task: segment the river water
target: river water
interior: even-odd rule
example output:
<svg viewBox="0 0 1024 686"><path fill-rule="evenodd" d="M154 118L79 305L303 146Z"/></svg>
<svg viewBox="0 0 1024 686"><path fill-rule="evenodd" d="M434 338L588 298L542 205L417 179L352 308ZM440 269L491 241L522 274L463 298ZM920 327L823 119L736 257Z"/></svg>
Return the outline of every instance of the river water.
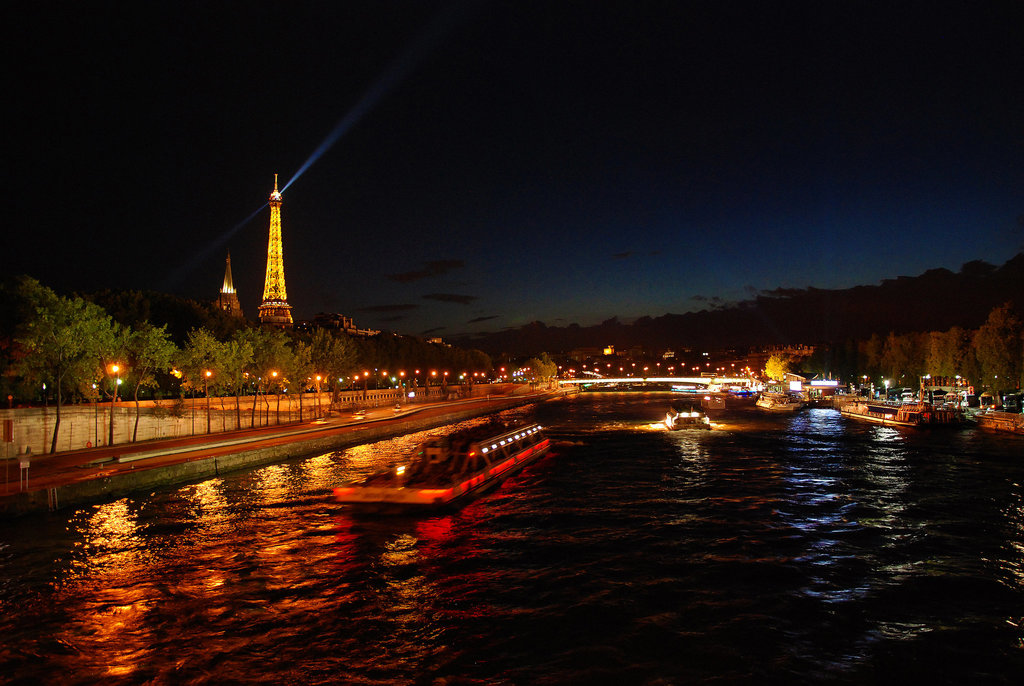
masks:
<svg viewBox="0 0 1024 686"><path fill-rule="evenodd" d="M805 410L792 416L737 415L716 424L714 431L667 432L654 424L669 406L665 395L588 394L504 413L505 419L538 419L557 444L553 452L487 496L454 513L419 518L357 516L329 499L329 487L374 470L412 449L423 434L277 465L80 509L0 522L0 683L321 683L378 684L1021 683L1024 662L1024 438L971 431L922 432L855 423L828 409Z"/></svg>

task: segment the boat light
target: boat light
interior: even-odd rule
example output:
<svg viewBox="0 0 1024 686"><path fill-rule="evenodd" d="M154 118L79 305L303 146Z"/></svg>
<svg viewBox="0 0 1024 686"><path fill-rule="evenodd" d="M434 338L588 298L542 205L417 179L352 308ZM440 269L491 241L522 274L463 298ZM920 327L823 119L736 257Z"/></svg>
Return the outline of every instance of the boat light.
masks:
<svg viewBox="0 0 1024 686"><path fill-rule="evenodd" d="M482 454L483 453L486 454L489 450L489 449L485 447L481 449Z"/></svg>
<svg viewBox="0 0 1024 686"><path fill-rule="evenodd" d="M418 493L423 496L428 497L441 497L449 495L453 492L451 488L445 489L419 489Z"/></svg>
<svg viewBox="0 0 1024 686"><path fill-rule="evenodd" d="M405 465L401 465L396 468L396 472L398 476L404 474L405 470Z"/></svg>

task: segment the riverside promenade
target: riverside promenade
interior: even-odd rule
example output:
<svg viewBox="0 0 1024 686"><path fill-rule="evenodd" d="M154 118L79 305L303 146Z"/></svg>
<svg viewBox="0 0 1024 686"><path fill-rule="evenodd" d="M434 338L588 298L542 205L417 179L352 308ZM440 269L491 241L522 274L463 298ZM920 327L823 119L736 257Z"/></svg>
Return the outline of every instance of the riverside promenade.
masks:
<svg viewBox="0 0 1024 686"><path fill-rule="evenodd" d="M221 433L116 445L32 457L25 468L21 459L6 459L0 493L0 518L35 512L44 512L123 496L133 492L210 478L226 472L349 447L423 430L565 395L573 391L558 390L526 393L509 396L435 402L411 407L369 409L362 416L346 413L336 417Z"/></svg>

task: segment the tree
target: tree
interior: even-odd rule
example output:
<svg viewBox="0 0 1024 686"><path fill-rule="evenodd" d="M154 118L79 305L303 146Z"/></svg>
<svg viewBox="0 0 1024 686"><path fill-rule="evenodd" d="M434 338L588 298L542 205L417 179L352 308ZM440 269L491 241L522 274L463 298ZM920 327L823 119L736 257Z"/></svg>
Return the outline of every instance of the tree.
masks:
<svg viewBox="0 0 1024 686"><path fill-rule="evenodd" d="M1022 360L1022 325L1020 320L1015 314L1009 302L993 309L984 324L974 333L974 344L983 382L997 392L1001 390L1014 390L1020 387Z"/></svg>
<svg viewBox="0 0 1024 686"><path fill-rule="evenodd" d="M297 341L294 347L293 353L287 360L284 372L288 388L293 388L297 390L299 395L299 421L303 420L303 411L302 400L304 391L308 388L313 372L309 344L303 341Z"/></svg>
<svg viewBox="0 0 1024 686"><path fill-rule="evenodd" d="M191 390L194 392L201 391L207 396L207 433L210 432L209 397L209 385L211 377L218 376L222 370L222 361L225 357L224 346L207 329L193 329L188 335L185 346L179 353L177 366L182 375L182 388ZM193 430L195 412L193 400Z"/></svg>
<svg viewBox="0 0 1024 686"><path fill-rule="evenodd" d="M778 381L784 381L786 374L791 370L791 362L788 356L776 353L770 356L766 362L764 372L768 379Z"/></svg>
<svg viewBox="0 0 1024 686"><path fill-rule="evenodd" d="M35 384L50 383L56 394L57 407L50 452L56 452L63 404L65 395L80 391L85 384L92 383L103 350L111 345L114 334L111 319L102 308L79 298L60 297L34 279L26 278L21 285L21 295L31 304L31 315L22 325L16 340L25 353L18 365L18 370L27 382Z"/></svg>
<svg viewBox="0 0 1024 686"><path fill-rule="evenodd" d="M530 370L526 376L532 381L546 381L554 378L557 374L557 366L550 358L546 352L542 352L538 357L531 358L524 363L524 367Z"/></svg>
<svg viewBox="0 0 1024 686"><path fill-rule="evenodd" d="M926 362L926 368L928 373L939 376L948 377L975 378L977 370L977 366L970 333L960 327L953 327L945 332L932 332L928 334L928 346Z"/></svg>
<svg viewBox="0 0 1024 686"><path fill-rule="evenodd" d="M224 345L222 349L221 370L221 381L225 388L230 388L236 400L236 428L241 428L240 401L240 396L253 360L253 350L251 342L247 339L240 329Z"/></svg>
<svg viewBox="0 0 1024 686"><path fill-rule="evenodd" d="M885 342L881 361L882 371L895 380L909 377L915 380L926 373L925 366L927 343L926 334L910 333L900 335L890 332Z"/></svg>
<svg viewBox="0 0 1024 686"><path fill-rule="evenodd" d="M248 341L252 347L253 356L249 374L256 381L257 399L260 392L264 394L264 400L269 415L269 403L266 399L266 393L279 390L285 378L285 374L292 351L289 338L282 330L267 330L255 328L239 332L240 341ZM255 422L256 403L254 400L252 421Z"/></svg>
<svg viewBox="0 0 1024 686"><path fill-rule="evenodd" d="M338 337L323 329L318 329L311 337L309 349L313 373L321 375L328 380L328 384L332 391L332 407L337 400L337 396L340 390L340 378L353 374L357 364L357 351L348 336Z"/></svg>
<svg viewBox="0 0 1024 686"><path fill-rule="evenodd" d="M171 367L178 349L169 339L165 326L156 327L144 322L139 329L128 332L124 347L125 360L127 368L127 381L133 386L133 397L136 409L136 414L132 438L132 442L136 442L140 415L139 392L141 388L153 388L158 385L156 374L168 371Z"/></svg>
<svg viewBox="0 0 1024 686"><path fill-rule="evenodd" d="M859 352L864 372L870 377L883 376L882 360L885 344L879 334L875 333L868 340L863 342L859 348Z"/></svg>

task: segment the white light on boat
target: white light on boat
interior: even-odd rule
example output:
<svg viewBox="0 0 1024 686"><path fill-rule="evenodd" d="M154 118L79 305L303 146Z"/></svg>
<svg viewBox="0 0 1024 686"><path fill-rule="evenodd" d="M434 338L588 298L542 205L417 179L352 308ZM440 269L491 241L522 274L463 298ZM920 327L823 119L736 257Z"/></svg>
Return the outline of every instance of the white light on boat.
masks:
<svg viewBox="0 0 1024 686"><path fill-rule="evenodd" d="M490 450L489 449L485 447L481 450L482 453L486 453Z"/></svg>
<svg viewBox="0 0 1024 686"><path fill-rule="evenodd" d="M401 465L397 467L396 472L399 476L400 475L404 474L405 469L405 465Z"/></svg>
<svg viewBox="0 0 1024 686"><path fill-rule="evenodd" d="M492 444L491 449L496 449L498 447L497 444Z"/></svg>

